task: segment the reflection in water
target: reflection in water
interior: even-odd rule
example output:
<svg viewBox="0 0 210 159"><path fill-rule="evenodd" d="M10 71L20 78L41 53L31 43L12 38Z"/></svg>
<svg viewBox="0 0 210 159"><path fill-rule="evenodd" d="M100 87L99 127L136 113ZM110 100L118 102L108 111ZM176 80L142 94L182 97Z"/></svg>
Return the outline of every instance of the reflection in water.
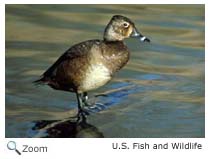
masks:
<svg viewBox="0 0 210 159"><path fill-rule="evenodd" d="M31 128L34 132L29 131L30 134L35 134L34 138L35 137L45 137L50 138L48 137L57 138L66 138L85 137L90 137L99 138L104 137L102 133L94 126L88 123L87 122L88 115L87 118L81 118L71 117L67 119L61 120L46 120L34 121L35 125ZM99 94L95 95L95 97L108 98L108 100L102 105L98 103L96 103L96 105L92 107L87 107L86 109L90 114L97 113L106 109L119 103L122 98L127 96L131 93L133 93L137 91L137 89L134 89L134 85L132 85L126 82L124 84L122 81L120 88L113 89Z"/></svg>
<svg viewBox="0 0 210 159"><path fill-rule="evenodd" d="M35 126L31 129L34 131L38 131L35 137L55 138L89 138L93 137L96 138L100 138L104 137L102 133L94 126L88 123L87 123L86 119L80 120L82 121L77 121L77 119L75 119L71 118L73 119L63 120L56 120L52 121L48 120L35 121Z"/></svg>

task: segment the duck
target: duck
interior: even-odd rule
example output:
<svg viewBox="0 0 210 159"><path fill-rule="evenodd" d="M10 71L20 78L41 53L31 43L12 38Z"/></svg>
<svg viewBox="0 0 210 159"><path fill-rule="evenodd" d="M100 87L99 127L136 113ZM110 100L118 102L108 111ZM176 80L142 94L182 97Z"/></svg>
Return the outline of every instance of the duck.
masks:
<svg viewBox="0 0 210 159"><path fill-rule="evenodd" d="M78 108L78 112L77 114L78 118L86 118L87 112L85 109L86 106L89 106L88 101L88 92L96 89L103 86L109 82L113 78L114 74L124 67L128 61L130 56L130 53L124 41L127 38L136 38L143 42L150 42L150 39L142 35L137 29L134 23L128 18L124 16L120 15L114 15L109 22L105 28L102 41L98 39L89 40L76 44L71 47L60 56L55 63L46 70L41 76L38 80L34 81L34 83L39 84L43 84L47 85L56 90L71 92L76 94Z"/></svg>

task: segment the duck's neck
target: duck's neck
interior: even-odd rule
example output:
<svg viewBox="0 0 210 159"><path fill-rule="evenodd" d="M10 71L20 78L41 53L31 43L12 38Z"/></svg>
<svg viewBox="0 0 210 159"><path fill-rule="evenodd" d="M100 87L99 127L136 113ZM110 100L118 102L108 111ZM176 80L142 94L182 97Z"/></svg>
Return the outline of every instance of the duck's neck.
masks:
<svg viewBox="0 0 210 159"><path fill-rule="evenodd" d="M107 35L109 36L104 35L104 41L109 42L122 42L123 40L124 39L119 37L113 36Z"/></svg>

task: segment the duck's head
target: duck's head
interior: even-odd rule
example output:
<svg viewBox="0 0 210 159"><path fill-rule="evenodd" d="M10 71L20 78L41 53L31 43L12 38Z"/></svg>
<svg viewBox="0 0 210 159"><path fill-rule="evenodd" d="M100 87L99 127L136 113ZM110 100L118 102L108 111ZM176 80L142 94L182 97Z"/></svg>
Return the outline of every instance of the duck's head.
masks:
<svg viewBox="0 0 210 159"><path fill-rule="evenodd" d="M139 33L139 32L136 28L134 24L129 18L120 15L116 15L112 17L112 18L106 27L104 33L104 40L109 41L121 41L127 38L133 37L138 38L142 41L145 42L150 42L150 40L146 37Z"/></svg>

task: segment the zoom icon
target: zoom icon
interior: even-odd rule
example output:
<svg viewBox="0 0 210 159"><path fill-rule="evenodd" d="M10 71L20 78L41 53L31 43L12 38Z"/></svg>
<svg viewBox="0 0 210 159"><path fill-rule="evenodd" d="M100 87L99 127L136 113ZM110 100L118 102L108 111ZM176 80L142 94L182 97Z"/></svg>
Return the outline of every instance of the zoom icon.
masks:
<svg viewBox="0 0 210 159"><path fill-rule="evenodd" d="M7 148L10 150L14 150L18 155L22 155L21 154L19 150L17 150L16 146L16 142L14 141L9 141L7 144Z"/></svg>

